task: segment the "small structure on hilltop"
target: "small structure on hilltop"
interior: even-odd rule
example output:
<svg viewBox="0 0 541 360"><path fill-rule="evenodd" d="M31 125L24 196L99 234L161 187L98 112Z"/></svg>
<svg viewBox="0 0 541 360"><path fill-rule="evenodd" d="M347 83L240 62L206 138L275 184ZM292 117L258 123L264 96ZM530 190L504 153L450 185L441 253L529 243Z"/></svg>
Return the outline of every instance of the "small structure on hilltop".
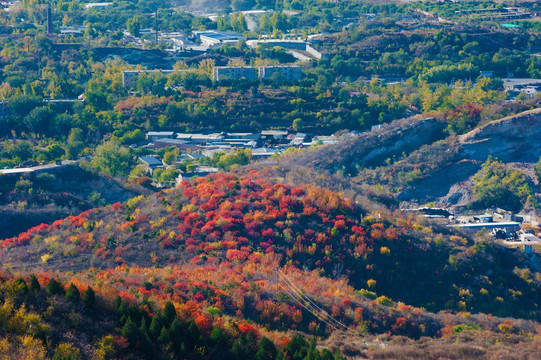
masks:
<svg viewBox="0 0 541 360"><path fill-rule="evenodd" d="M139 157L139 159L149 173L152 174L152 173L156 168L163 167L163 163L158 159L154 157L150 156L141 156L143 157Z"/></svg>
<svg viewBox="0 0 541 360"><path fill-rule="evenodd" d="M201 45L208 48L218 45L229 43L235 43L239 40L243 38L242 34L230 32L208 31L201 32L194 32L194 35L201 40Z"/></svg>
<svg viewBox="0 0 541 360"><path fill-rule="evenodd" d="M235 80L244 79L253 81L258 79L258 73L255 67L247 66L218 66L213 68L213 81L221 81L227 79L233 79Z"/></svg>
<svg viewBox="0 0 541 360"><path fill-rule="evenodd" d="M151 131L146 134L146 140L151 141L159 140L160 139L175 139L176 135L178 135L174 132L172 131Z"/></svg>

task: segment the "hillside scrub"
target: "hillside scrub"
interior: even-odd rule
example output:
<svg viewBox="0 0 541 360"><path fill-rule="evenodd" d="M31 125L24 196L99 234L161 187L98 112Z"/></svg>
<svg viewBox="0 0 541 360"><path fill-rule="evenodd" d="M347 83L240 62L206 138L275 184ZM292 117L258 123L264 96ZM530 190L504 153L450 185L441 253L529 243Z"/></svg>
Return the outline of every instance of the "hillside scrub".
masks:
<svg viewBox="0 0 541 360"><path fill-rule="evenodd" d="M238 264L248 261L264 264L279 261L279 265L316 271L323 277L333 279L346 278L354 289L361 291L371 278L378 284L371 290L397 301L434 310L450 309L536 319L540 316L534 301L540 282L534 278L526 280L515 275L513 267L523 267L520 255L495 244L486 242L476 243L470 239L456 235L446 229L435 229L427 224L422 224L397 212L369 214L352 202L333 192L312 186L293 187L270 182L254 173L244 177L221 174L183 183L179 188L146 197L136 197L124 203L91 210L48 225L43 224L13 238L5 239L1 245L4 261L11 266L20 266L26 262L37 262L46 268L79 269L90 265L105 268L125 264L149 267L191 263L199 265Z"/></svg>
<svg viewBox="0 0 541 360"><path fill-rule="evenodd" d="M481 170L473 177L474 184L473 191L475 198L472 207L477 208L499 207L508 209L514 211L518 211L525 206L538 209L539 205L535 196L534 186L532 182L524 173L519 170L513 170L497 160L489 156L487 160L482 166Z"/></svg>
<svg viewBox="0 0 541 360"><path fill-rule="evenodd" d="M180 316L171 302L167 302L163 307L154 307L146 301L139 304L125 302L118 296L114 299L101 297L98 304L88 300L92 287L76 282L81 289L86 286L84 302L80 303L80 292L77 286L71 283L64 298L65 285L53 278L32 275L30 285L22 278L15 279L1 274L0 279L0 355L4 358L18 358L38 360L53 359L108 359L119 358L142 359L183 359L187 357L201 359L212 359L218 356L223 359L243 359L255 354L257 359L287 359L288 354L302 353L330 360L340 360L345 358L326 349L318 350L304 338L298 335L290 338L284 337L278 347L255 328L244 322L236 323L231 321L213 325L205 318ZM45 286L56 289L54 293L44 290Z"/></svg>

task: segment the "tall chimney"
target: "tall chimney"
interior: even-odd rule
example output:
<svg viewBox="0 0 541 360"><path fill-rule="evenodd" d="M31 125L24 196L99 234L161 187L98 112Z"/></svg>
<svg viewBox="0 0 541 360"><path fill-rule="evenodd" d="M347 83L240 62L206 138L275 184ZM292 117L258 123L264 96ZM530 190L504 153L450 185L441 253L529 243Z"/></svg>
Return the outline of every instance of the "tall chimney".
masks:
<svg viewBox="0 0 541 360"><path fill-rule="evenodd" d="M155 37L156 45L158 42L158 9L157 7L155 14L155 33L156 31Z"/></svg>
<svg viewBox="0 0 541 360"><path fill-rule="evenodd" d="M52 17L52 13L50 5L47 5L47 34L53 34Z"/></svg>

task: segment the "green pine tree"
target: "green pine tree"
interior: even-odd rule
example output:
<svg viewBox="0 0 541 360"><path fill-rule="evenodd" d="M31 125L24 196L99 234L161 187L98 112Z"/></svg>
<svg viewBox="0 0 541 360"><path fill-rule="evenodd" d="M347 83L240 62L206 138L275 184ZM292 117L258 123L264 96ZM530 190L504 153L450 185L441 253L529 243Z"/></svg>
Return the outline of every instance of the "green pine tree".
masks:
<svg viewBox="0 0 541 360"><path fill-rule="evenodd" d="M183 335L184 333L182 325L175 319L172 323L170 327L170 335L173 345L174 349L177 354L177 356L182 344Z"/></svg>
<svg viewBox="0 0 541 360"><path fill-rule="evenodd" d="M215 326L212 330L210 335L210 339L212 343L212 346L217 350L215 351L220 351L224 349L228 346L228 338L224 331L223 331L221 327L217 326Z"/></svg>
<svg viewBox="0 0 541 360"><path fill-rule="evenodd" d="M186 337L187 341L186 347L188 351L192 351L196 345L198 345L199 338L201 337L201 333L199 329L193 320L191 320L188 326L187 331Z"/></svg>
<svg viewBox="0 0 541 360"><path fill-rule="evenodd" d="M166 345L170 343L171 343L171 339L169 333L164 325L161 330L160 334L158 338L158 343L162 345Z"/></svg>
<svg viewBox="0 0 541 360"><path fill-rule="evenodd" d="M80 298L80 293L77 287L72 283L71 283L66 293L66 299L72 302L78 302Z"/></svg>
<svg viewBox="0 0 541 360"><path fill-rule="evenodd" d="M132 317L128 317L121 331L122 336L126 338L129 342L130 344L134 345L137 341L139 338L139 333L138 329L136 325L131 318Z"/></svg>
<svg viewBox="0 0 541 360"><path fill-rule="evenodd" d="M176 310L173 304L169 301L165 304L162 314L162 316L164 320L167 327L169 327L176 318L177 315Z"/></svg>
<svg viewBox="0 0 541 360"><path fill-rule="evenodd" d="M118 295L117 295L114 300L113 304L116 309L119 309L122 303L122 298Z"/></svg>
<svg viewBox="0 0 541 360"><path fill-rule="evenodd" d="M156 314L152 319L151 324L149 330L150 330L150 334L153 339L157 339L159 336L161 332L161 330L164 325L164 324L160 315L161 314Z"/></svg>
<svg viewBox="0 0 541 360"><path fill-rule="evenodd" d="M257 351L257 352L255 356L256 360L272 360L276 359L276 357L277 351L275 346L274 343L267 338L266 337L262 337L258 344Z"/></svg>
<svg viewBox="0 0 541 360"><path fill-rule="evenodd" d="M41 290L41 287L37 278L33 273L30 277L30 290L34 292L37 292Z"/></svg>
<svg viewBox="0 0 541 360"><path fill-rule="evenodd" d="M64 289L62 285L57 280L53 279L51 279L48 284L46 289L48 294L51 295L60 295L64 293Z"/></svg>
<svg viewBox="0 0 541 360"><path fill-rule="evenodd" d="M144 353L146 358L151 360L154 356L154 346L149 336L145 318L143 317L141 320L141 324L139 328L139 332L140 336L139 340L140 344L140 348L143 353Z"/></svg>
<svg viewBox="0 0 541 360"><path fill-rule="evenodd" d="M95 305L95 293L93 289L89 286L85 292L83 296L83 300L87 308L93 308Z"/></svg>
<svg viewBox="0 0 541 360"><path fill-rule="evenodd" d="M24 279L23 278L19 278L15 280L13 284L13 293L16 294L25 295L29 292L28 287Z"/></svg>

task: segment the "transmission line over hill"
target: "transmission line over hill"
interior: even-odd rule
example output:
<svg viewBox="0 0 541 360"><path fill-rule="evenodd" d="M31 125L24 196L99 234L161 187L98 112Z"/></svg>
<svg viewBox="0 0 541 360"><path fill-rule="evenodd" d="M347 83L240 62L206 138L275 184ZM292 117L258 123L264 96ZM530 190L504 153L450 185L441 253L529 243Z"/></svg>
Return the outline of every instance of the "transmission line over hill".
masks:
<svg viewBox="0 0 541 360"><path fill-rule="evenodd" d="M276 285L286 294L291 298L296 301L306 310L313 314L317 318L334 330L342 332L355 333L344 324L333 317L325 310L318 305L311 299L298 287L294 283L285 273L278 269L276 269L277 278L276 279ZM355 335L359 335L356 332Z"/></svg>

